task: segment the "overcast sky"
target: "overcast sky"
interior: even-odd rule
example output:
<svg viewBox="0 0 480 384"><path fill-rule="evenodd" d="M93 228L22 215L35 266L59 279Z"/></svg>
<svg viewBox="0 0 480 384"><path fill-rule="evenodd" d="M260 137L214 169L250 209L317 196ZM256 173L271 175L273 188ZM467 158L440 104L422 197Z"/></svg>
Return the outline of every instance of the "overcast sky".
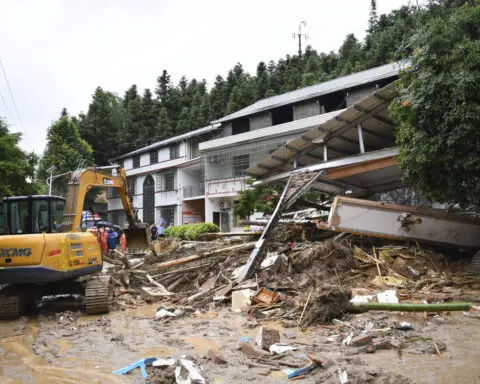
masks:
<svg viewBox="0 0 480 384"><path fill-rule="evenodd" d="M134 83L142 90L147 87L154 89L156 79L163 69L167 69L176 83L183 74L189 78L206 79L210 87L218 73L224 76L237 62L241 62L246 70L254 75L258 61L276 60L288 53L293 54L297 52L297 43L292 36L301 20L307 21L308 44L320 52L337 50L348 32L363 40L368 21L370 0L254 0L230 1L224 0L18 0L0 0L0 57L8 77L25 131L22 147L40 154L45 146L46 129L65 106L72 115L86 110L96 86L121 94ZM0 72L0 93L6 101L7 109L0 98L0 116L6 117L13 132L22 130L4 79ZM402 5L408 4L408 0L377 0L378 13L386 13Z"/></svg>

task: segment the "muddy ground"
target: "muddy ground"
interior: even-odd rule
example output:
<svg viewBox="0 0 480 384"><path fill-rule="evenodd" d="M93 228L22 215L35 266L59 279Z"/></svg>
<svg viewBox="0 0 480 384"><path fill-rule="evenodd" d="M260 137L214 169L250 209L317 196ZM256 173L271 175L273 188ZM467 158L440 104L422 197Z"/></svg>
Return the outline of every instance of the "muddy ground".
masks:
<svg viewBox="0 0 480 384"><path fill-rule="evenodd" d="M165 325L153 319L158 305L146 304L137 308L113 312L105 316L85 316L75 312L47 313L32 317L24 317L16 321L2 322L0 326L0 383L143 383L139 369L127 376L116 376L110 372L145 357L175 357L186 355L200 365L209 383L279 383L289 381L283 372L274 368L258 367L239 349L241 337L254 338L259 326L247 327L245 314L234 314L226 307L172 321ZM397 331L402 344L400 349L379 350L374 353L367 353L352 347L344 347L338 342L349 330L340 324L311 327L304 331L294 328L285 330L279 322L264 325L280 330L282 340L299 348L292 353L295 362L304 359L307 352L315 352L323 358L330 360L330 368L318 368L302 379L303 383L340 383L336 369L341 368L347 371L351 383L382 383L386 384L427 383L480 383L480 318L468 317L459 313L438 317L425 318L423 314L388 314L380 312L371 312L367 314L347 315L342 319L357 327L372 321L378 329L390 325L394 320L411 322L415 331ZM224 365L214 364L213 354L229 361ZM401 332L410 332L408 338ZM440 352L433 348L434 342Z"/></svg>

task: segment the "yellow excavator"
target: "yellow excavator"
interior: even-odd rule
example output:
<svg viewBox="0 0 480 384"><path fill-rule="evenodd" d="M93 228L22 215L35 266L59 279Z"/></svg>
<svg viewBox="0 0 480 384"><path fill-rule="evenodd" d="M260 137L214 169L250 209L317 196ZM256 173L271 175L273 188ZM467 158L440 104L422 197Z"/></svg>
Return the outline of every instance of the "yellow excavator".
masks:
<svg viewBox="0 0 480 384"><path fill-rule="evenodd" d="M99 274L102 269L102 251L96 235L87 230L87 220L82 211L86 194L92 187L111 188L118 188L129 226L125 231L128 248L145 248L149 246L148 226L138 222L132 203L124 170L120 167L91 167L73 172L68 187L67 198L47 195L20 196L3 198L0 205L0 319L15 318L28 311L44 296L63 294L81 294L84 298L85 311L89 314L105 313L109 311L113 298L113 288L110 276ZM114 176L105 172L113 169Z"/></svg>

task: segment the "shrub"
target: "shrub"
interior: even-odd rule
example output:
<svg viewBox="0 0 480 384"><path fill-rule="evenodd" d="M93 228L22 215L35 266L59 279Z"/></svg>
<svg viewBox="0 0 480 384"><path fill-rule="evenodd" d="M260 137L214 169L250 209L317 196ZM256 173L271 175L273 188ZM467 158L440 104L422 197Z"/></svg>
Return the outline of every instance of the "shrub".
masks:
<svg viewBox="0 0 480 384"><path fill-rule="evenodd" d="M221 231L217 225L210 223L197 223L195 224L188 224L180 226L170 227L166 228L164 232L165 236L171 237L175 237L184 240L197 240L202 234L207 233L215 233Z"/></svg>

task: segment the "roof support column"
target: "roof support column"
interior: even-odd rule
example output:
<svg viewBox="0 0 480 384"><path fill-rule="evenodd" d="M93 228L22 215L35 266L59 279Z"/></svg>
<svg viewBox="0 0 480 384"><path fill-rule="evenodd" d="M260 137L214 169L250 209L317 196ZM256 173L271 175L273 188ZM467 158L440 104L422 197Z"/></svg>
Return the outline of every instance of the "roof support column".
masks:
<svg viewBox="0 0 480 384"><path fill-rule="evenodd" d="M326 141L323 145L323 160L324 162L328 161L328 151L327 144Z"/></svg>
<svg viewBox="0 0 480 384"><path fill-rule="evenodd" d="M357 125L358 135L359 144L360 148L360 153L365 153L364 143L363 136L362 124L361 123Z"/></svg>

